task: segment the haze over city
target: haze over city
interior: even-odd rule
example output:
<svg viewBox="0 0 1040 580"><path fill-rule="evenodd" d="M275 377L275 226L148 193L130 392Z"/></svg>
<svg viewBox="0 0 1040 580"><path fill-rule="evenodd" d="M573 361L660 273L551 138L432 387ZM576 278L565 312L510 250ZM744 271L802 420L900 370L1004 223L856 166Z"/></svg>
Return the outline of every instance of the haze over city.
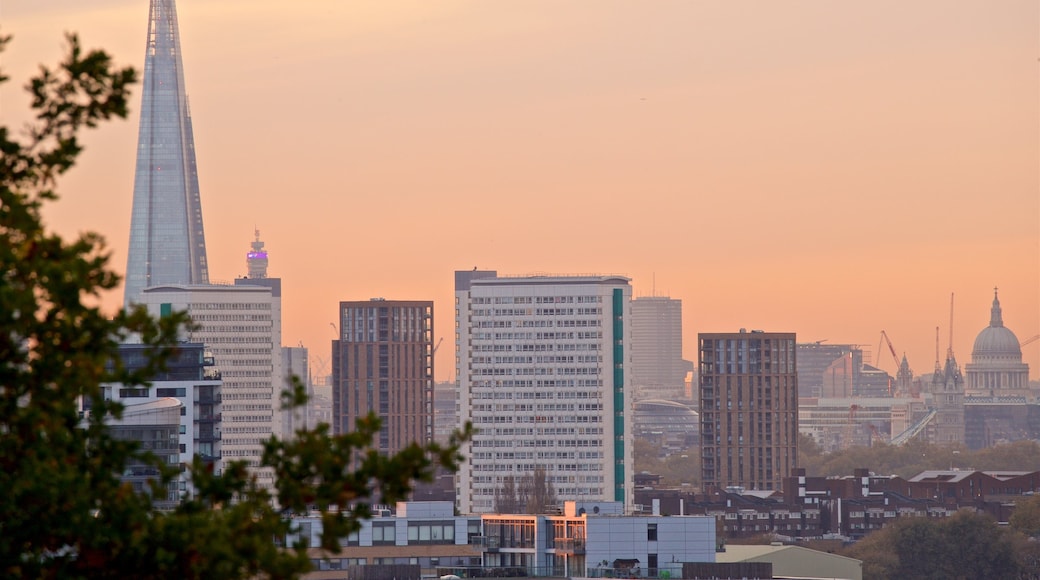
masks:
<svg viewBox="0 0 1040 580"><path fill-rule="evenodd" d="M944 352L949 334L950 294L955 292L954 351L962 364L970 360L972 339L988 322L994 285L999 287L1005 323L1023 342L1040 333L1040 14L1036 2L739 3L453 2L294 3L181 0L178 4L186 82L194 123L211 279L228 281L245 274L245 253L257 227L271 254L271 275L283 278L283 334L285 345L301 343L327 358L339 301L377 297L435 301L439 380L452 376L452 271L480 267L506 274L610 272L630 276L637 296L666 295L684 300L686 359L696 360L696 333L751 328L796 332L799 340L864 344L891 374L896 364L877 348L882 328L918 374L932 371L937 325ZM21 87L38 65L59 60L64 31L77 31L86 47L104 47L123 65L143 66L147 3L130 0L6 4L0 14L13 41L3 55L3 69L14 81L0 90L0 121L15 128L27 120L28 98ZM47 209L48 223L64 234L93 229L107 238L116 270L125 267L140 92L137 87L129 120L106 125L85 137L86 153L58 186L63 200ZM1022 348L1033 378L1040 376L1040 340ZM113 311L123 302L119 291L105 299Z"/></svg>

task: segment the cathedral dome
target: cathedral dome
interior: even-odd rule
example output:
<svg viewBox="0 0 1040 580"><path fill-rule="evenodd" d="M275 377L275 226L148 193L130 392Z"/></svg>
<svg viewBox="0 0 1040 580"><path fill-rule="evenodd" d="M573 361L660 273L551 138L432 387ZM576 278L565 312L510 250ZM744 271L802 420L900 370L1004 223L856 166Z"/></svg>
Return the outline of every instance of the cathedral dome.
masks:
<svg viewBox="0 0 1040 580"><path fill-rule="evenodd" d="M973 359L980 357L986 358L1003 357L1012 357L1020 361L1022 356L1019 342L1015 334L1003 325L1000 303L995 293L992 307L990 324L979 333L974 343L972 354Z"/></svg>

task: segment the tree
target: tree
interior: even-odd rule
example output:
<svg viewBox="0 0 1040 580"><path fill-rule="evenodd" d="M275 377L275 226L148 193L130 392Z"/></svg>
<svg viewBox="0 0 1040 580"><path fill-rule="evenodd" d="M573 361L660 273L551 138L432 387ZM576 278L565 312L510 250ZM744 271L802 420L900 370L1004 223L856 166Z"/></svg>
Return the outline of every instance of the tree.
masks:
<svg viewBox="0 0 1040 580"><path fill-rule="evenodd" d="M152 488L162 492L175 470L140 450L135 442L115 440L105 422L121 416L122 405L103 400L101 383L143 384L174 351L179 328L191 322L182 314L152 320L143 309L106 315L97 305L100 295L117 287L121 278L110 269L102 238L91 232L69 242L44 228L42 208L58 198L54 190L57 178L72 167L81 148L76 135L109 119L126 117L129 89L137 77L132 68L115 68L105 51L83 51L76 36L68 36L69 55L55 70L44 68L27 86L37 121L19 137L0 126L0 498L0 576L36 578L194 578L293 577L311 568L304 545L276 548L274 538L284 537L294 526L278 509L300 511L316 505L323 513L322 547L338 551L338 539L358 529L372 501L391 502L404 498L415 480L431 480L435 466L457 467L459 444L469 436L469 428L454 435L449 445L413 445L395 456L384 457L370 447L380 423L373 416L360 424L357 432L333 436L326 425L298 433L293 441L268 440L261 464L274 470L278 480L273 496L259 487L242 462L229 462L221 474L213 473L198 459L188 468L197 493L170 512L155 512L149 495L135 493L117 477L129 461L145 462L159 471ZM145 369L130 373L121 364L116 346L132 334L151 347L154 356ZM284 398L287 405L298 404L305 398L299 381ZM359 470L349 469L355 456L362 460ZM80 416L83 402L89 402L90 414ZM0 52L10 39L0 37Z"/></svg>
<svg viewBox="0 0 1040 580"><path fill-rule="evenodd" d="M495 511L499 513L514 514L519 512L518 494L515 477L511 474L503 477L503 486L495 489L494 498Z"/></svg>
<svg viewBox="0 0 1040 580"><path fill-rule="evenodd" d="M557 501L555 491L545 466L538 464L532 474L525 475L521 480L520 493L524 513L531 514L544 514L556 506Z"/></svg>
<svg viewBox="0 0 1040 580"><path fill-rule="evenodd" d="M1023 500L1017 501L1013 512L1009 520L1011 528L1027 536L1034 537L1040 536L1040 495L1034 495Z"/></svg>
<svg viewBox="0 0 1040 580"><path fill-rule="evenodd" d="M863 539L846 551L846 555L863 561L864 577L878 580L904 578L1015 578L1025 571L1032 553L1028 549L1028 543L1019 535L999 527L993 519L985 515L962 511L946 519L910 518L893 523Z"/></svg>

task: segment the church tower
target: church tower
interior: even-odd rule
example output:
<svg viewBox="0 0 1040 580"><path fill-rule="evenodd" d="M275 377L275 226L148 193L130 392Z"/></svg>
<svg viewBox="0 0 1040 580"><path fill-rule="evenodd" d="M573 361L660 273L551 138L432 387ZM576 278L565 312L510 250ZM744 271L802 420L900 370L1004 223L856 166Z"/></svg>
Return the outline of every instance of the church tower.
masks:
<svg viewBox="0 0 1040 580"><path fill-rule="evenodd" d="M932 442L942 445L965 444L965 420L964 416L965 382L953 351L953 298L951 294L950 340L946 356L945 365L941 365L938 356L938 329L937 327L936 364L931 384L932 406L937 413L934 422Z"/></svg>
<svg viewBox="0 0 1040 580"><path fill-rule="evenodd" d="M146 48L130 236L123 304L129 305L137 301L143 288L169 284L208 284L208 270L192 125L184 81L175 0L151 0Z"/></svg>

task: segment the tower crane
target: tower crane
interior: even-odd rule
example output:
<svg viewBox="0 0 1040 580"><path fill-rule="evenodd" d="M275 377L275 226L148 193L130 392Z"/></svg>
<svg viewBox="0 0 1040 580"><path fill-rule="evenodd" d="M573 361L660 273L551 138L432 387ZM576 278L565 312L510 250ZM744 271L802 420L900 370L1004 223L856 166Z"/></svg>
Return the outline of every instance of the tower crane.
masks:
<svg viewBox="0 0 1040 580"><path fill-rule="evenodd" d="M886 343L895 363L897 373L901 363L897 354L885 330L881 330L881 340ZM880 354L881 350L882 342L879 342L878 351Z"/></svg>
<svg viewBox="0 0 1040 580"><path fill-rule="evenodd" d="M1030 344L1038 340L1040 340L1040 335L1035 335L1025 340L1020 343L1020 347L1022 347Z"/></svg>

